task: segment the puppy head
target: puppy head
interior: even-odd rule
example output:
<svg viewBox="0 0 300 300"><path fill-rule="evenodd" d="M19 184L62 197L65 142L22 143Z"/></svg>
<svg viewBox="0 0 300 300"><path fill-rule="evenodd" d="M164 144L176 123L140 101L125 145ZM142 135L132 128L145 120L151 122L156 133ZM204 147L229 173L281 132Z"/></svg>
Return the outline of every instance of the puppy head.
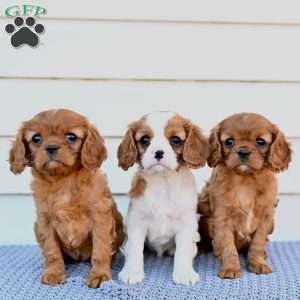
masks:
<svg viewBox="0 0 300 300"><path fill-rule="evenodd" d="M291 160L291 151L290 146L282 132L273 124L261 115L250 113L241 113L228 117L213 129L210 138L210 154L208 160L208 165L214 167L220 163L225 164L227 168L232 170L241 175L245 175L257 172L265 168L268 168L273 171L278 172L287 169L288 165Z"/></svg>
<svg viewBox="0 0 300 300"><path fill-rule="evenodd" d="M62 109L58 110L43 111L30 120L23 123L17 134L16 138L10 151L10 156L9 160L12 172L16 174L21 173L26 166L30 166L43 175L58 176L64 176L69 174L75 170L82 168L91 169L97 169L106 158L106 150L103 139L95 127L88 122L86 118L74 112L67 110Z"/></svg>
<svg viewBox="0 0 300 300"><path fill-rule="evenodd" d="M174 170L183 165L193 168L199 168L205 164L208 154L208 144L206 139L202 134L199 128L186 119L179 115L169 112L161 112L161 111L146 115L139 120L130 124L124 138L119 147L118 152L119 165L125 170L137 163L144 169L153 171Z"/></svg>

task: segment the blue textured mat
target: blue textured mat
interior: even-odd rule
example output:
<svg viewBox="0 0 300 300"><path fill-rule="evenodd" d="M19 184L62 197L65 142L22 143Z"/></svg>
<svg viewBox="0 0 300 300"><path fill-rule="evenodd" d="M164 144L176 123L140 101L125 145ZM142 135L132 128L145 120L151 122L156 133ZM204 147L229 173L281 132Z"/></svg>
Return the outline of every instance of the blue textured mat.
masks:
<svg viewBox="0 0 300 300"><path fill-rule="evenodd" d="M50 287L40 283L40 277L43 270L43 260L40 250L35 246L0 246L0 300L50 299L79 300L99 299L103 300L110 299L153 299L157 300L164 299L176 300L181 299L262 299L284 299L289 300L300 299L300 242L274 242L269 244L269 259L275 273L268 275L256 275L248 272L245 268L245 260L242 256L243 278L235 280L222 280L217 277L218 261L210 254L204 254L195 259L195 268L200 273L201 281L196 286L188 287L174 284L171 279L173 259L169 257L158 258L153 255L147 254L145 260L146 279L143 283L132 286L126 286L117 281L117 275L124 263L122 255L118 256L113 265L113 281L104 284L98 289L91 289L85 286L84 281L90 267L88 263L77 263L67 265L68 278L66 284L54 287Z"/></svg>

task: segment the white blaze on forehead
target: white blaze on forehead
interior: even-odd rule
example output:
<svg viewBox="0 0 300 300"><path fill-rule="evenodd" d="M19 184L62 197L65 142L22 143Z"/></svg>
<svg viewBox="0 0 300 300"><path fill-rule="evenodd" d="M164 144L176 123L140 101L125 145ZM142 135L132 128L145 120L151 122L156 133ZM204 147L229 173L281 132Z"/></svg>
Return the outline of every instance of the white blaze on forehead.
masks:
<svg viewBox="0 0 300 300"><path fill-rule="evenodd" d="M163 137L164 135L165 128L167 124L167 123L171 118L175 116L175 113L167 111L157 111L159 112L154 112L147 115L146 115L145 119L147 124L150 126L154 133L154 139L156 135L157 136Z"/></svg>
<svg viewBox="0 0 300 300"><path fill-rule="evenodd" d="M175 116L175 113L171 112L166 112L158 111L145 116L145 122L151 129L153 134L150 144L147 148L142 159L142 164L145 169L151 168L158 163L157 159L155 157L155 153L158 151L164 151L163 157L159 160L159 164L170 169L175 170L178 164L177 161L177 157L168 139L165 135L165 130L167 126L169 120Z"/></svg>

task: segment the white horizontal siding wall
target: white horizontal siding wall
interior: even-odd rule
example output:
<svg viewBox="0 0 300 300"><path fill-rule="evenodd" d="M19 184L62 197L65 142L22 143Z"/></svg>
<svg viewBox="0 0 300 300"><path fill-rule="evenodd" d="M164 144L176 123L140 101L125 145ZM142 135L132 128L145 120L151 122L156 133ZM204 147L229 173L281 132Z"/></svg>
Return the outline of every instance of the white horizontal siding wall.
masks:
<svg viewBox="0 0 300 300"><path fill-rule="evenodd" d="M38 20L46 26L46 32L40 36L41 44L36 50L26 47L17 50L11 47L8 36L4 30L0 30L0 107L0 243L34 243L32 227L34 212L29 186L30 180L29 169L19 176L13 176L9 171L7 160L10 143L20 123L43 109L63 107L73 109L89 117L97 126L106 140L110 156L103 166L121 210L125 213L127 202L126 195L135 169L125 172L117 167L116 150L128 123L151 111L168 109L185 115L201 126L206 134L219 121L230 114L243 111L251 111L263 114L279 125L289 138L294 150L294 159L289 171L279 175L279 194L280 202L276 216L276 229L272 239L281 240L300 239L300 222L298 216L300 209L300 125L299 121L300 101L300 41L300 1L232 1L196 1L155 0L151 1L129 0L125 2L113 0L89 0L84 5L79 1L30 1L29 3L47 7L48 15ZM199 191L212 170L208 168L195 171ZM21 1L1 0L0 11L4 12L5 8ZM1 16L0 27L4 27L11 19Z"/></svg>

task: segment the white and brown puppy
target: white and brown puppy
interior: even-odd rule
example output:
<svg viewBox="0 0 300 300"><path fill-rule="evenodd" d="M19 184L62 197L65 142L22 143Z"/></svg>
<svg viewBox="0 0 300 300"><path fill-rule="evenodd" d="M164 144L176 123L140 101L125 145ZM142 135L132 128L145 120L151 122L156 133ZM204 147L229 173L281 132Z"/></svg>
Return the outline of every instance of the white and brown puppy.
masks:
<svg viewBox="0 0 300 300"><path fill-rule="evenodd" d="M156 251L159 256L165 253L175 256L174 261L173 279L175 283L188 284L195 284L200 278L193 268L193 260L196 254L196 244L199 239L197 220L197 193L195 180L190 168L199 168L205 164L208 154L208 143L198 127L178 114L160 111L149 114L130 124L123 140L119 147L118 152L119 165L125 170L137 163L139 167L133 180L131 189L129 193L130 199L127 221L127 233L128 237L124 251L126 261L123 269L118 276L125 283L133 284L142 281L144 277L143 257L144 243L152 250Z"/></svg>

